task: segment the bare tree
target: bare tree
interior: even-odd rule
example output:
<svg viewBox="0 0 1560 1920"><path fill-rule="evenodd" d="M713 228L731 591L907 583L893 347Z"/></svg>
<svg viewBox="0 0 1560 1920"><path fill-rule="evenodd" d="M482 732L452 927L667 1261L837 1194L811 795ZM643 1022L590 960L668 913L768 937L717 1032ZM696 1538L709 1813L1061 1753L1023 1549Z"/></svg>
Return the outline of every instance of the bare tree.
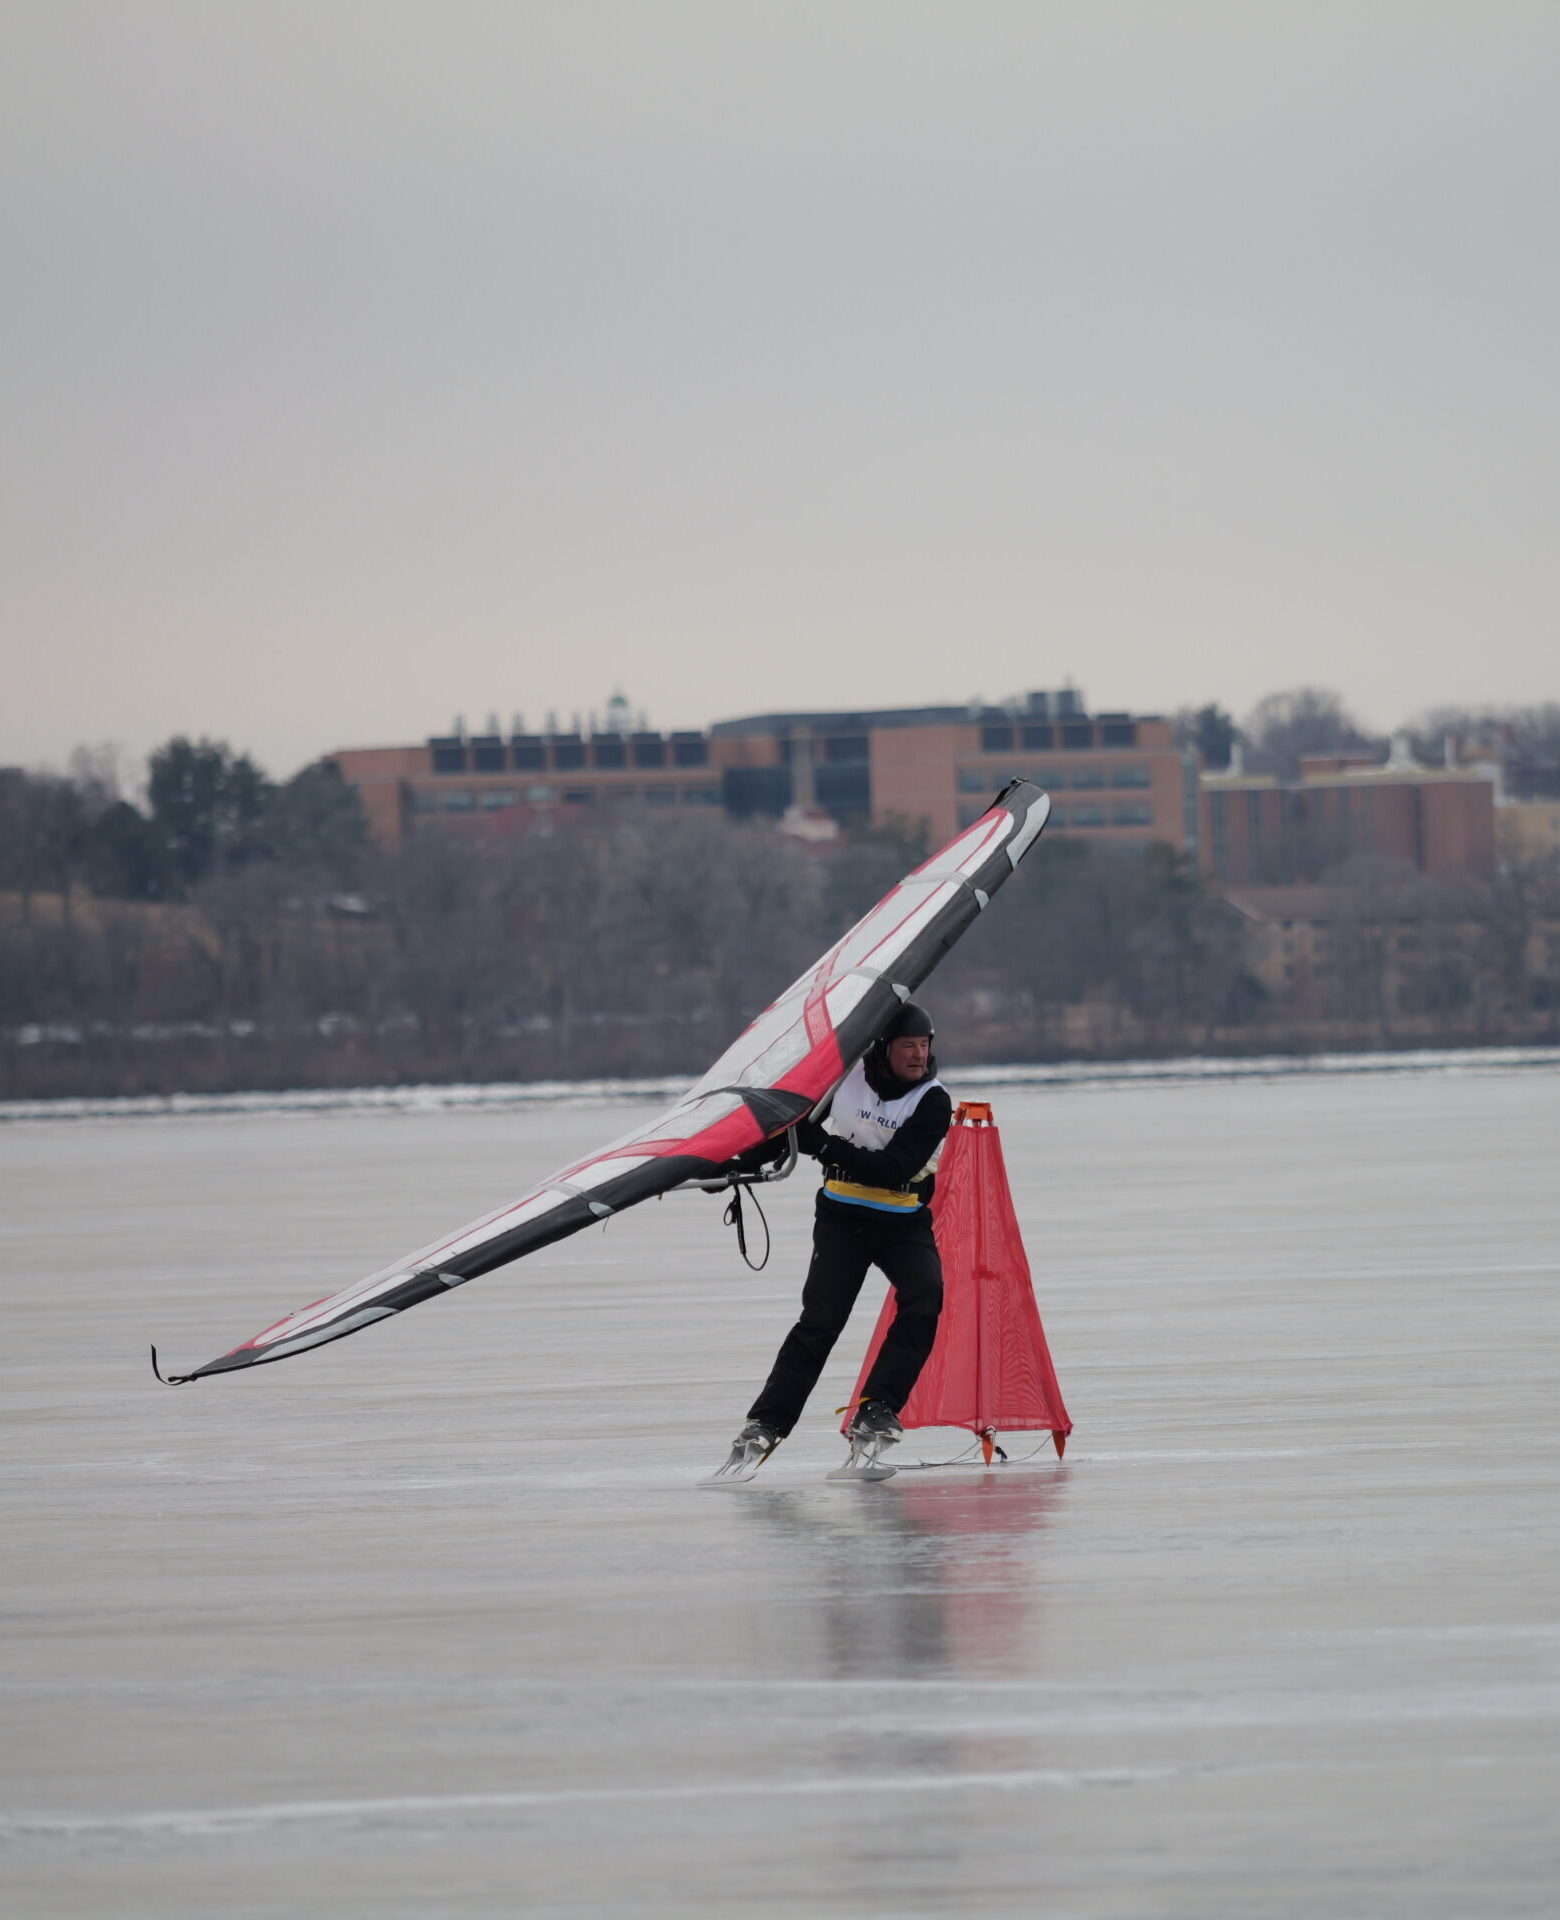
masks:
<svg viewBox="0 0 1560 1920"><path fill-rule="evenodd" d="M1426 763L1439 764L1451 739L1461 759L1492 758L1503 766L1508 792L1516 799L1560 798L1560 703L1551 702L1524 706L1441 706L1424 711L1407 728L1416 754Z"/></svg>
<svg viewBox="0 0 1560 1920"><path fill-rule="evenodd" d="M1336 693L1312 687L1302 687L1265 696L1246 718L1241 731L1247 744L1247 763L1252 771L1269 772L1288 782L1298 780L1301 758L1307 755L1362 750L1380 745L1361 729Z"/></svg>

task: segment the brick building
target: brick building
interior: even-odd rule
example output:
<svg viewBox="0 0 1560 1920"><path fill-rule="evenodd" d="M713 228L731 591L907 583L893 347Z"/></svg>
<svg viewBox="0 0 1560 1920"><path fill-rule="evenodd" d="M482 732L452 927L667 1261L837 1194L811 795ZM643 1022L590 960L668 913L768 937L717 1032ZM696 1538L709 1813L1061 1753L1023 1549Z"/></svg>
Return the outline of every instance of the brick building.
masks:
<svg viewBox="0 0 1560 1920"><path fill-rule="evenodd" d="M599 816L621 807L720 808L733 817L823 814L843 828L896 821L923 823L936 843L983 812L993 794L1015 774L1034 780L1054 797L1053 833L1072 833L1104 845L1142 846L1159 839L1190 851L1199 821L1195 765L1175 747L1169 720L1118 713L1090 715L1076 691L1036 692L1002 707L939 707L756 715L719 723L708 730L661 733L625 725L620 702L607 730L435 736L419 746L343 750L330 757L344 778L359 790L375 839L392 848L429 831L472 834L516 832L545 820Z"/></svg>
<svg viewBox="0 0 1560 1920"><path fill-rule="evenodd" d="M1521 1011L1543 1013L1555 1006L1560 984L1560 917L1536 909L1523 927L1517 950L1509 946L1509 932L1492 919L1478 889L1439 894L1410 883L1375 888L1308 884L1226 888L1222 898L1240 923L1244 965L1276 1005L1295 1018L1322 1019L1348 1013L1411 1017L1469 1014L1514 993Z"/></svg>
<svg viewBox="0 0 1560 1920"><path fill-rule="evenodd" d="M1271 775L1245 773L1237 754L1228 772L1202 774L1200 844L1205 871L1225 883L1260 886L1305 883L1364 855L1394 859L1428 875L1494 872L1496 783L1488 766L1428 768L1416 764L1400 739L1384 764L1368 753L1306 757L1301 763L1299 783L1285 785Z"/></svg>

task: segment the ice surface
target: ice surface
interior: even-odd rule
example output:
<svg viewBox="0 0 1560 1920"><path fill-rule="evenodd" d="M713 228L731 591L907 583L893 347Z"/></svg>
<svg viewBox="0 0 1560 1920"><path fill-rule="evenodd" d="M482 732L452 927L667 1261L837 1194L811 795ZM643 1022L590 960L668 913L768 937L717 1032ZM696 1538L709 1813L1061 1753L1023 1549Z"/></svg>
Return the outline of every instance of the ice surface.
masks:
<svg viewBox="0 0 1560 1920"><path fill-rule="evenodd" d="M764 1275L744 1272L714 1196L674 1195L316 1354L171 1392L151 1380L145 1342L186 1367L507 1198L650 1112L632 1100L437 1111L255 1113L0 1127L6 1340L0 1365L5 1632L0 1677L0 1910L20 1916L748 1916L1408 1916L1474 1920L1560 1911L1560 1838L1553 1810L1560 1698L1555 1385L1560 1359L1560 1076L1545 1068L1037 1088L951 1073L962 1098L991 1091L1074 1434L1066 1463L835 1486L836 1422L881 1297L873 1282L802 1427L747 1489L712 1495L693 1484L720 1462L794 1309L806 1249L810 1179L766 1192L777 1248Z"/></svg>

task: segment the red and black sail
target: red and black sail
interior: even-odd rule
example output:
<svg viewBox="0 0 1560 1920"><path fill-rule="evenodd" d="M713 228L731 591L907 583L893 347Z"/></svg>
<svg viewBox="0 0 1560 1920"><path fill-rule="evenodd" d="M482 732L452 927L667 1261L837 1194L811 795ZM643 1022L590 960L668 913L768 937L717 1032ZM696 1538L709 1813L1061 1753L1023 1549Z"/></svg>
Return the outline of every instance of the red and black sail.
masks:
<svg viewBox="0 0 1560 1920"><path fill-rule="evenodd" d="M357 1331L691 1180L718 1179L736 1155L781 1135L821 1101L976 918L1038 837L1049 813L1049 799L1030 783L1015 780L980 818L904 879L754 1021L670 1111L543 1181L513 1202L329 1297L293 1312L249 1340L188 1374L167 1376L173 1384L282 1359Z"/></svg>

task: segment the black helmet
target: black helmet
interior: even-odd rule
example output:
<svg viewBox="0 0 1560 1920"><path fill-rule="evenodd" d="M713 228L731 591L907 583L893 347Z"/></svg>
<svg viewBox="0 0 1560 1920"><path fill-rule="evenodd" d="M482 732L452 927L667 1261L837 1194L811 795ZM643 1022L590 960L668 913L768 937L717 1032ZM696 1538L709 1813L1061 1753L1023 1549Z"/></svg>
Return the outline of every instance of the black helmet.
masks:
<svg viewBox="0 0 1560 1920"><path fill-rule="evenodd" d="M896 1039L907 1037L924 1037L930 1040L935 1037L934 1023L925 1009L913 1001L906 1001L887 1022L879 1037L884 1046Z"/></svg>
<svg viewBox="0 0 1560 1920"><path fill-rule="evenodd" d="M921 1083L902 1081L888 1065L888 1049L891 1042L903 1037L924 1037L930 1041L934 1038L934 1026L926 1010L914 1002L907 1001L892 1015L879 1035L866 1052L863 1063L866 1078L873 1091L885 1099L899 1098ZM935 1056L928 1052L926 1080L935 1079L937 1070Z"/></svg>

